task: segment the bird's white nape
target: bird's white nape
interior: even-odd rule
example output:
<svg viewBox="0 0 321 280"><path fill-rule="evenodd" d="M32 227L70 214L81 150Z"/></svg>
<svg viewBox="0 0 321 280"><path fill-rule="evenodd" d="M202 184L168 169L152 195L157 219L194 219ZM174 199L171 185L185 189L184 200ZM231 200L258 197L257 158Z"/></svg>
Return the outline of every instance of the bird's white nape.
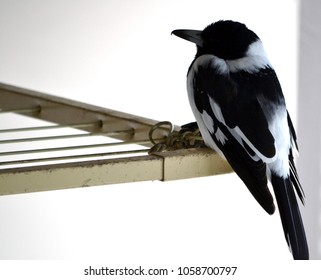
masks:
<svg viewBox="0 0 321 280"><path fill-rule="evenodd" d="M255 73L259 71L261 69L268 67L272 68L265 52L262 42L258 40L249 45L248 49L244 57L238 59L232 60L227 60L226 62L231 72L245 71L251 73Z"/></svg>

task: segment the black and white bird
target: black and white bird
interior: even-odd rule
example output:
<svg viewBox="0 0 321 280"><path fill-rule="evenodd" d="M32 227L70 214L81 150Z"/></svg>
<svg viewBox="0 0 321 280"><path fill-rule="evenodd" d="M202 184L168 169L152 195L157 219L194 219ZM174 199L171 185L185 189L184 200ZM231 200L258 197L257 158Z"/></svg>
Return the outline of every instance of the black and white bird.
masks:
<svg viewBox="0 0 321 280"><path fill-rule="evenodd" d="M293 154L297 149L296 134L288 112L282 90L276 74L267 57L261 41L257 35L243 24L238 22L227 20L222 20L209 25L203 31L181 29L172 31L172 34L197 44L197 52L195 58L189 68L187 76L187 89L190 104L205 144L216 151L228 161L231 166L248 188L257 201L269 214L273 214L275 210L273 199L268 187L268 180L271 182L277 202L285 237L294 259L308 259L309 255L306 237L296 196L304 203L304 193L300 183L294 163Z"/></svg>

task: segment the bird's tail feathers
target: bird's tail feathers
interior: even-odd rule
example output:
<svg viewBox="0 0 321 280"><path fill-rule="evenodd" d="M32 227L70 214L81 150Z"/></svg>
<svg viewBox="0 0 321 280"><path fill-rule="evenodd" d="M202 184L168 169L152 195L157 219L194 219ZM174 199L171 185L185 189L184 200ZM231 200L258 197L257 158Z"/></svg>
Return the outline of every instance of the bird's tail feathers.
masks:
<svg viewBox="0 0 321 280"><path fill-rule="evenodd" d="M278 176L272 173L271 180L272 184L276 198L278 206L283 228L286 240L292 253L294 259L309 259L309 254L307 241L303 224L299 208L293 186L289 177L285 179Z"/></svg>
<svg viewBox="0 0 321 280"><path fill-rule="evenodd" d="M296 192L300 199L303 205L305 204L305 195L303 189L299 180L298 173L297 173L292 154L292 152L291 150L289 157L290 174L290 178L293 185L294 185Z"/></svg>

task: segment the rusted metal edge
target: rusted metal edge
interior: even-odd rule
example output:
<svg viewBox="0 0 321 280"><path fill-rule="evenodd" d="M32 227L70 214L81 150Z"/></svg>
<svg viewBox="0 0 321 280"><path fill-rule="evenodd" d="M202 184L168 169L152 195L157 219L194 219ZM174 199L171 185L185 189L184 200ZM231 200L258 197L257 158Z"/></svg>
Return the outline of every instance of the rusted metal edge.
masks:
<svg viewBox="0 0 321 280"><path fill-rule="evenodd" d="M113 159L66 163L38 166L0 170L0 195L14 194L63 189L84 187L122 183L131 182L159 180L163 181L183 179L221 174L231 172L232 170L228 163L211 150L206 148L196 149L189 149L156 153L152 155Z"/></svg>

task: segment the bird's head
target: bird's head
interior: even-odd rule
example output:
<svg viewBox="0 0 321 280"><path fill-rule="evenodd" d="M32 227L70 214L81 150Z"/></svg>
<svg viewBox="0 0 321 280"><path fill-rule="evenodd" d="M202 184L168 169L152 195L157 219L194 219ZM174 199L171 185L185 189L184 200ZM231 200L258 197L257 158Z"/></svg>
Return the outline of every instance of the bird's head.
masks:
<svg viewBox="0 0 321 280"><path fill-rule="evenodd" d="M196 57L206 54L212 54L224 60L232 60L244 57L250 45L260 39L255 33L247 28L245 24L229 20L221 20L207 26L203 31L195 30L178 29L173 31L172 34L197 44L197 52Z"/></svg>

